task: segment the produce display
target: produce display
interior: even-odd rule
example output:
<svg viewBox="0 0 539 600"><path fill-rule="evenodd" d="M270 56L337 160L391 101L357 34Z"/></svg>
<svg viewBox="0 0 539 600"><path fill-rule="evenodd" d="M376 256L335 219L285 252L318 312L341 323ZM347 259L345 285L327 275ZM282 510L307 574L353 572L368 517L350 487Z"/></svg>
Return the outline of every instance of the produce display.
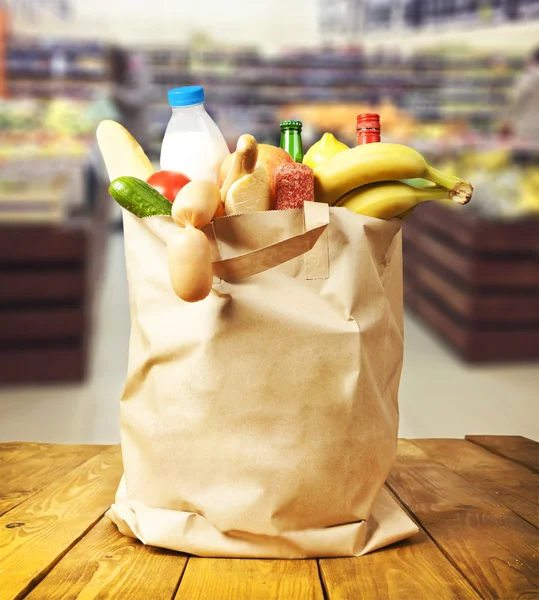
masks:
<svg viewBox="0 0 539 600"><path fill-rule="evenodd" d="M192 86L170 91L169 96L173 109L174 145L167 144L165 167L175 164L179 168L173 172L168 168L156 173L141 147L123 127L113 121L105 121L98 127L97 138L111 181L110 194L122 207L137 217L171 217L178 226L178 232L168 246L169 271L172 287L179 298L187 302L202 301L211 291L213 279L210 244L202 229L214 219L246 213L273 210L301 209L305 202L319 202L349 210L354 213L379 219L405 218L420 202L446 198L465 205L471 199L473 188L469 183L431 167L419 152L405 145L374 142L348 148L328 133L308 151L302 165L301 122L285 120L281 125L281 148L258 143L252 135L240 135L235 152L215 165L215 157L222 153L222 141L214 123L204 110L202 88ZM174 126L175 108L193 107L207 126L207 136L200 132L195 118L191 132L182 120L183 134ZM195 148L183 164L180 158L185 155L196 136ZM171 154L175 146L180 147L179 158Z"/></svg>
<svg viewBox="0 0 539 600"><path fill-rule="evenodd" d="M500 221L528 220L535 218L539 213L539 149L535 147L516 146L494 139L447 149L430 148L429 154L449 174L458 173L466 177L474 176L474 202L470 207L471 211L485 219ZM523 160L518 156L524 156Z"/></svg>
<svg viewBox="0 0 539 600"><path fill-rule="evenodd" d="M107 102L87 101L59 98L51 100L19 99L0 100L0 160L13 161L45 159L79 159L86 156L91 148L96 127L101 120L108 118L115 118L116 112Z"/></svg>

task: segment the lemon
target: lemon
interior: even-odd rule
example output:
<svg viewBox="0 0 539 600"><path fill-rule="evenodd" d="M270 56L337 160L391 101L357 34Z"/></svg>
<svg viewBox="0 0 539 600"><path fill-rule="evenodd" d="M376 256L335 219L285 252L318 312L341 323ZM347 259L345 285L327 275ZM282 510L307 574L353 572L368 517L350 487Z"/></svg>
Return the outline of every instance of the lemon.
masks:
<svg viewBox="0 0 539 600"><path fill-rule="evenodd" d="M304 156L303 163L314 169L328 158L349 148L347 146L338 140L330 133L325 133L319 141L312 145Z"/></svg>

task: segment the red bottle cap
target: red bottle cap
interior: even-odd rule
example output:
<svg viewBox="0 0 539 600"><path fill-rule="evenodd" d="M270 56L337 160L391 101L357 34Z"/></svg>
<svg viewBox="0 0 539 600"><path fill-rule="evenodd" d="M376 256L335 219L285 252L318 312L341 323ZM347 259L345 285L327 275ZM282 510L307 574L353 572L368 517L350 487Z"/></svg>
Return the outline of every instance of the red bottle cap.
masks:
<svg viewBox="0 0 539 600"><path fill-rule="evenodd" d="M376 129L380 130L380 118L379 114L373 113L364 113L357 115L357 129Z"/></svg>
<svg viewBox="0 0 539 600"><path fill-rule="evenodd" d="M375 113L362 113L357 116L357 134L356 145L360 145L368 143L377 142L381 142L381 135L380 116Z"/></svg>

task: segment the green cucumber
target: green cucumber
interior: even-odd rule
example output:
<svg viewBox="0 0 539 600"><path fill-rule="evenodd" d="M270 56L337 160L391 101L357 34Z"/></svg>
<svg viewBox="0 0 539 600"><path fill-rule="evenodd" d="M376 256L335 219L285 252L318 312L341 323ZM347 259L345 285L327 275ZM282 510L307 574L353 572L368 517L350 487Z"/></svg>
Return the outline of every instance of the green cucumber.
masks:
<svg viewBox="0 0 539 600"><path fill-rule="evenodd" d="M109 188L109 192L116 202L121 206L139 218L154 216L171 216L172 203L146 182L134 177L122 176L113 181Z"/></svg>

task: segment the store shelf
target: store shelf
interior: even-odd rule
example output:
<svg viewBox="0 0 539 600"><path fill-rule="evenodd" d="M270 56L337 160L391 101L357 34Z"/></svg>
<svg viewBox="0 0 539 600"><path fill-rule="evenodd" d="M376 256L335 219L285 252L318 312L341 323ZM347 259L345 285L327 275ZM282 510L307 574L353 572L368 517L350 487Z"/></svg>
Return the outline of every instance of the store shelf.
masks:
<svg viewBox="0 0 539 600"><path fill-rule="evenodd" d="M47 98L60 95L70 97L91 99L101 94L110 78L109 50L107 46L91 43L75 43L64 41L59 41L48 43L29 40L11 40L6 51L5 63L8 93L12 97L30 97Z"/></svg>
<svg viewBox="0 0 539 600"><path fill-rule="evenodd" d="M153 130L160 136L169 115L165 92L172 86L201 83L205 87L208 106L217 117L220 126L230 132L231 139L241 131L235 131L230 116L236 107L242 111L241 128L257 135L268 135L267 124L272 119L274 128L282 106L318 103L376 105L388 100L397 108L405 110L418 120L466 120L473 127L488 131L507 102L508 94L523 62L514 58L504 61L479 55L466 60L460 56L453 57L427 54L419 54L409 57L393 54L363 54L359 49L298 51L275 57L265 57L254 52L224 51L189 53L185 48L181 52L181 63L173 63L174 49L170 55L162 48L157 51L148 50L145 55L153 73L153 96L152 113L158 124ZM259 106L267 108L264 120L260 120ZM161 140L155 139L156 147Z"/></svg>
<svg viewBox="0 0 539 600"><path fill-rule="evenodd" d="M454 31L455 27L472 31L490 26L510 24L536 18L539 14L539 0L400 0L396 2L389 0L364 0L360 2L350 2L346 0L326 1L321 3L319 28L323 37L327 40L345 36L351 38L362 36L372 31L379 35L385 32L397 33L409 31L415 34L422 31L443 32L449 27Z"/></svg>

